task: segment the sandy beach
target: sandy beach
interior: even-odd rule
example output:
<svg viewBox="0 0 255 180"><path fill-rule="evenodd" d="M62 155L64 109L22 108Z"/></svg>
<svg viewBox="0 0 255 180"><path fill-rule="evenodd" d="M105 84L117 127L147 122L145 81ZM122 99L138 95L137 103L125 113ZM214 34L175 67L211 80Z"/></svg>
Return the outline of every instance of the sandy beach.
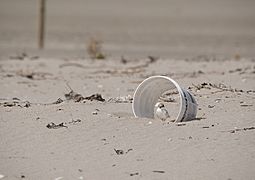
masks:
<svg viewBox="0 0 255 180"><path fill-rule="evenodd" d="M57 0L48 1L46 42L44 50L37 50L37 9L38 5L35 1L1 0L0 5L0 116L0 179L49 179L53 180L82 179L219 179L227 180L254 179L255 155L255 56L254 52L255 44L254 2L237 0L211 1L144 1L85 1L77 0L73 2ZM177 81L181 87L189 90L194 96L198 104L197 118L188 122L176 123L146 118L135 118L132 109L132 98L136 88L143 80L154 75L165 75ZM92 59L87 52L88 40L93 36L101 41L105 59Z"/></svg>

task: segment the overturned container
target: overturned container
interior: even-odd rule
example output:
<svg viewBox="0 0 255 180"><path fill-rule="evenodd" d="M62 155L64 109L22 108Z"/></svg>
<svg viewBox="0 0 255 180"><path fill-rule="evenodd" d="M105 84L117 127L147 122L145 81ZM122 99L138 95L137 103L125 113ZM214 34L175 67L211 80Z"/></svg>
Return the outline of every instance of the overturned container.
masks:
<svg viewBox="0 0 255 180"><path fill-rule="evenodd" d="M191 120L195 118L197 113L197 104L193 96L186 90L180 87L177 82L176 82L172 79L166 76L151 76L143 81L137 88L134 94L133 102L132 106L133 112L136 118L137 117L154 118L155 106L162 95L164 93L168 91L172 91L176 90L176 91L179 96L179 104L178 113L174 119L175 122L180 122L187 121Z"/></svg>

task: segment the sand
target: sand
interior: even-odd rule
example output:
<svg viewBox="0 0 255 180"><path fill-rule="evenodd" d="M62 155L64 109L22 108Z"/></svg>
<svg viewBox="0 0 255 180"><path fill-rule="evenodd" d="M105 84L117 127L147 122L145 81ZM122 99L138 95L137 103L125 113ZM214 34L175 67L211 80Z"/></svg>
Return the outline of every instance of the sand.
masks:
<svg viewBox="0 0 255 180"><path fill-rule="evenodd" d="M48 10L46 48L40 51L36 46L36 1L1 0L0 5L0 120L0 179L119 179L233 179L254 179L255 155L255 58L254 53L255 41L253 1L182 1L161 1L157 3L153 1L146 1L147 8L143 8L145 1L131 1L127 3L111 0L107 3L99 1L85 1L77 0L74 5L67 1L49 1L50 6ZM155 119L135 118L132 111L132 97L137 86L146 78L154 75L165 75L173 79L193 94L198 104L197 119L179 124ZM95 36L103 41L102 50L107 59L99 60L91 59L86 52L86 45L88 38ZM153 61L149 55L157 58ZM75 12L67 10L76 8Z"/></svg>
<svg viewBox="0 0 255 180"><path fill-rule="evenodd" d="M134 71L132 67L138 66L150 60L146 59L124 64L117 60L101 60L79 59L75 60L39 59L33 60L26 58L22 60L1 60L1 102L0 106L1 116L1 161L0 165L1 173L9 179L18 179L23 175L28 179L53 179L59 177L66 179L124 179L136 178L140 179L253 179L255 162L254 141L255 126L254 121L254 75L254 60L243 59L239 60L179 61L168 59L162 59ZM112 99L133 95L135 89L141 81L145 78L157 74L164 74L176 80L184 88L190 87L190 91L194 94L199 106L197 119L186 123L182 126L153 119L146 119L134 118L130 101L118 103ZM85 100L78 102L67 100L64 95L70 92L69 86L84 97L97 93L101 94L105 102ZM45 127L52 123L59 126L52 128ZM114 150L122 150L124 154L117 154ZM60 97L64 102L54 103Z"/></svg>
<svg viewBox="0 0 255 180"><path fill-rule="evenodd" d="M195 0L191 1L187 0L162 0L158 1L150 0L132 0L128 1L122 0L110 0L106 1L96 0L77 0L73 1L63 0L47 1L46 33L45 38L46 51L41 52L37 50L38 14L38 1L34 0L28 0L24 1L16 0L1 0L0 5L0 57L7 57L11 54L20 53L24 51L49 57L82 57L86 56L85 46L90 37L96 37L104 42L104 49L108 55L113 56L145 57L148 55L153 55L168 58L183 58L200 55L216 55L232 57L238 54L242 56L254 57L255 41L255 13L254 9L255 5L255 1L251 0L218 0L214 1L208 0Z"/></svg>

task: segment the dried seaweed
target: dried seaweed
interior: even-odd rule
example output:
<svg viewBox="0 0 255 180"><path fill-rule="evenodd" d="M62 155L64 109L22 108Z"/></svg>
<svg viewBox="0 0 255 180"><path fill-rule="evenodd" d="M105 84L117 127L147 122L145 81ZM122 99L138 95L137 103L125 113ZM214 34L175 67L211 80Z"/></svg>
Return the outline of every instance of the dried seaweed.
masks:
<svg viewBox="0 0 255 180"><path fill-rule="evenodd" d="M126 154L133 150L132 148L129 149L125 152L126 151L119 149L115 149L114 147L114 151L115 151L117 155L123 155L124 153Z"/></svg>
<svg viewBox="0 0 255 180"><path fill-rule="evenodd" d="M86 99L81 95L82 94L77 93L72 90L68 93L66 94L65 95L66 100L73 100L75 102L80 102Z"/></svg>
<svg viewBox="0 0 255 180"><path fill-rule="evenodd" d="M71 119L73 120L67 123L70 124L74 125L80 123L81 123L81 119L77 119L75 120Z"/></svg>
<svg viewBox="0 0 255 180"><path fill-rule="evenodd" d="M123 155L124 153L124 151L120 149L114 149L114 151L115 151L117 155Z"/></svg>
<svg viewBox="0 0 255 180"><path fill-rule="evenodd" d="M159 170L155 170L151 172L158 173L165 173L165 171Z"/></svg>
<svg viewBox="0 0 255 180"><path fill-rule="evenodd" d="M52 103L49 104L59 104L63 102L65 102L60 98L58 98L57 101L56 101Z"/></svg>
<svg viewBox="0 0 255 180"><path fill-rule="evenodd" d="M72 119L72 120L68 122L64 122L57 124L56 124L53 122L50 123L46 125L47 128L52 129L64 128L68 128L67 124L68 125L75 125L79 123L81 123L82 120L80 119L75 119L77 120Z"/></svg>
<svg viewBox="0 0 255 180"><path fill-rule="evenodd" d="M28 101L24 101L14 100L12 101L8 101L0 103L0 106L7 107L14 107L15 106L20 107L24 108L23 107L27 108L31 106L31 103Z"/></svg>
<svg viewBox="0 0 255 180"><path fill-rule="evenodd" d="M230 86L228 87L224 84L223 83L215 84L205 82L197 85L193 84L192 83L192 87L187 88L190 90L200 91L202 89L216 89L219 91L214 91L210 93L214 94L220 92L226 91L230 92L245 93L255 93L255 91L253 90L246 90L246 91L244 90L230 87Z"/></svg>
<svg viewBox="0 0 255 180"><path fill-rule="evenodd" d="M130 177L131 176L139 175L139 172L134 172L136 173L130 173Z"/></svg>
<svg viewBox="0 0 255 180"><path fill-rule="evenodd" d="M46 125L46 127L50 129L54 129L63 128L67 128L69 127L65 126L63 122L59 124L56 124L52 122Z"/></svg>
<svg viewBox="0 0 255 180"><path fill-rule="evenodd" d="M104 102L105 100L106 99L102 98L102 95L97 93L95 94L91 94L93 95L83 98L86 100L95 101L93 100Z"/></svg>

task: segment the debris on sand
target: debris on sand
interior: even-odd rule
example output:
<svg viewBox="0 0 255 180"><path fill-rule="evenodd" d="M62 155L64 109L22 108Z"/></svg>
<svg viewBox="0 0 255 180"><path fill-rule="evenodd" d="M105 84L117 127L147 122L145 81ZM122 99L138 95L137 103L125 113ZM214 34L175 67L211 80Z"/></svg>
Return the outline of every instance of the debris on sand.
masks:
<svg viewBox="0 0 255 180"><path fill-rule="evenodd" d="M123 155L125 153L126 154L134 149L131 148L129 149L125 152L123 151L125 150L118 149L114 149L114 151L115 151L117 155Z"/></svg>
<svg viewBox="0 0 255 180"><path fill-rule="evenodd" d="M123 56L121 56L121 61L120 59L121 63L126 64L128 63L128 60Z"/></svg>
<svg viewBox="0 0 255 180"><path fill-rule="evenodd" d="M50 104L59 104L63 102L65 102L60 98L59 98L54 102Z"/></svg>
<svg viewBox="0 0 255 180"><path fill-rule="evenodd" d="M91 94L93 95L83 98L86 100L95 101L93 100L104 102L105 100L106 99L102 98L102 95L97 93L95 94Z"/></svg>
<svg viewBox="0 0 255 180"><path fill-rule="evenodd" d="M240 89L233 88L229 86L228 88L225 84L221 83L217 84L214 84L205 82L197 85L193 84L192 84L193 86L188 88L189 90L193 90L193 89L197 92L201 90L202 89L207 89L212 90L210 89L214 89L217 90L210 93L214 94L220 92L226 91L230 92L245 93L255 93L255 91L253 90L247 90L247 91Z"/></svg>
<svg viewBox="0 0 255 180"><path fill-rule="evenodd" d="M27 78L33 80L42 80L46 79L46 76L52 76L52 74L43 72L37 72L26 70L27 71L23 70L20 70L16 72L16 75Z"/></svg>
<svg viewBox="0 0 255 180"><path fill-rule="evenodd" d="M255 72L254 69L255 71L255 66L251 67L253 66L249 66L241 68L236 68L232 70L227 71L230 73L238 73L239 75L246 74L253 74Z"/></svg>
<svg viewBox="0 0 255 180"><path fill-rule="evenodd" d="M66 82L67 87L70 89L70 92L66 94L65 95L66 100L73 100L75 102L80 102L85 100L85 99L81 94L74 92L70 85L69 86L68 82Z"/></svg>
<svg viewBox="0 0 255 180"><path fill-rule="evenodd" d="M96 110L92 112L92 115L97 115L99 111L99 109L94 109Z"/></svg>
<svg viewBox="0 0 255 180"><path fill-rule="evenodd" d="M201 128L207 129L211 127L208 126L204 126Z"/></svg>
<svg viewBox="0 0 255 180"><path fill-rule="evenodd" d="M216 106L214 105L208 105L208 108L214 108Z"/></svg>
<svg viewBox="0 0 255 180"><path fill-rule="evenodd" d="M73 120L67 123L70 124L74 125L80 123L81 123L81 119L74 120L72 119Z"/></svg>
<svg viewBox="0 0 255 180"><path fill-rule="evenodd" d="M32 72L25 72L27 73L20 71L22 72L18 72L17 74L23 77L25 77L29 79L34 79L34 75L36 75Z"/></svg>
<svg viewBox="0 0 255 180"><path fill-rule="evenodd" d="M255 128L253 125L252 127L244 128L235 128L234 130L230 130L227 132L234 133L240 131L254 130L255 130Z"/></svg>
<svg viewBox="0 0 255 180"><path fill-rule="evenodd" d="M80 119L75 119L77 120L72 119L72 120L68 122L64 122L57 124L56 124L53 122L50 123L46 125L47 128L52 129L64 128L68 128L67 124L68 125L75 125L80 123L83 121Z"/></svg>
<svg viewBox="0 0 255 180"><path fill-rule="evenodd" d="M136 173L130 173L130 177L131 176L139 175L139 172L134 172Z"/></svg>
<svg viewBox="0 0 255 180"><path fill-rule="evenodd" d="M114 151L115 151L117 155L123 155L124 153L124 151L120 149L114 149Z"/></svg>
<svg viewBox="0 0 255 180"><path fill-rule="evenodd" d="M104 102L105 100L106 99L102 98L102 95L97 93L87 97L83 97L81 94L77 93L72 90L69 93L65 94L66 100L73 100L75 102L84 102L84 100L96 101L94 100Z"/></svg>
<svg viewBox="0 0 255 180"><path fill-rule="evenodd" d="M66 100L73 100L75 102L80 102L86 99L81 95L82 94L77 93L72 90L68 93L66 95L65 93Z"/></svg>
<svg viewBox="0 0 255 180"><path fill-rule="evenodd" d="M59 124L56 124L52 122L46 125L46 127L50 129L54 129L63 128L67 128L69 127L65 126L63 122Z"/></svg>
<svg viewBox="0 0 255 180"><path fill-rule="evenodd" d="M126 153L126 154L134 149L131 148L127 150Z"/></svg>
<svg viewBox="0 0 255 180"><path fill-rule="evenodd" d="M165 173L165 171L159 170L155 170L151 172L158 173Z"/></svg>
<svg viewBox="0 0 255 180"><path fill-rule="evenodd" d="M252 104L248 104L243 101L241 101L240 104L241 107L245 107L254 106Z"/></svg>
<svg viewBox="0 0 255 180"><path fill-rule="evenodd" d="M27 53L23 52L23 53L17 55L11 56L10 55L10 59L15 60L23 60L28 57Z"/></svg>
<svg viewBox="0 0 255 180"><path fill-rule="evenodd" d="M8 57L12 60L23 60L27 59L34 60L39 59L39 56L30 56L25 52L21 52L23 53L15 55Z"/></svg>
<svg viewBox="0 0 255 180"><path fill-rule="evenodd" d="M67 82L66 84L69 88L71 91L69 93L65 94L66 99L69 100L73 100L75 102L80 102L86 100L95 101L93 100L104 102L105 100L106 99L102 98L102 95L97 93L93 94L92 95L87 97L83 97L81 94L74 92L70 85Z"/></svg>
<svg viewBox="0 0 255 180"><path fill-rule="evenodd" d="M27 108L31 106L31 103L28 101L24 101L15 100L11 101L3 102L1 103L0 101L0 106L7 107L15 107L13 106L23 107L21 108L26 107Z"/></svg>
<svg viewBox="0 0 255 180"><path fill-rule="evenodd" d="M137 64L139 65L129 67L121 68L116 68L105 70L96 71L93 73L104 73L114 75L133 75L133 74L145 72L145 69L150 66L150 64L154 63L155 61L156 63L156 58L152 57L151 57L148 59L144 60L142 64ZM127 61L126 59L122 59L121 61L123 64L127 63Z"/></svg>
<svg viewBox="0 0 255 180"><path fill-rule="evenodd" d="M130 95L126 95L128 96L123 96L112 98L109 99L108 102L115 103L132 103L133 99L134 98Z"/></svg>
<svg viewBox="0 0 255 180"><path fill-rule="evenodd" d="M150 61L148 62L152 63L157 62L155 61L159 60L159 57L153 56L148 56L148 58Z"/></svg>
<svg viewBox="0 0 255 180"><path fill-rule="evenodd" d="M27 101L23 101L17 98L13 98L10 100L4 98L3 100L7 100L4 102L0 102L0 106L7 107L12 107L16 106L24 108L23 107L29 108L27 107L29 107L33 104L34 105L50 105L59 104L65 101L63 100L60 98L59 98L55 101L51 103L34 103Z"/></svg>

